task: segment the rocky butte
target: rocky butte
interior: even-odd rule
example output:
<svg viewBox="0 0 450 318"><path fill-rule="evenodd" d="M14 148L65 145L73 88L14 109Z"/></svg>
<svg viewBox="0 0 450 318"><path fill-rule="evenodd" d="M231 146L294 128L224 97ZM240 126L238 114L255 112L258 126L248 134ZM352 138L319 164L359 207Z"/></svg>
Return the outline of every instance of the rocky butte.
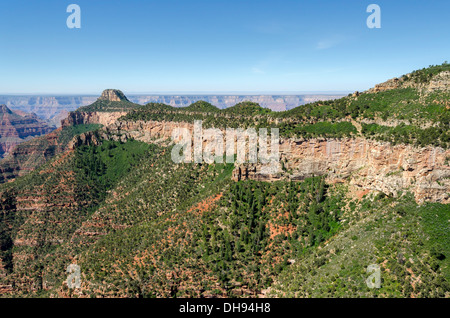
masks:
<svg viewBox="0 0 450 318"><path fill-rule="evenodd" d="M122 91L113 89L108 89L104 90L99 98L99 100L101 100L117 102L125 101L129 102L128 98L124 95Z"/></svg>

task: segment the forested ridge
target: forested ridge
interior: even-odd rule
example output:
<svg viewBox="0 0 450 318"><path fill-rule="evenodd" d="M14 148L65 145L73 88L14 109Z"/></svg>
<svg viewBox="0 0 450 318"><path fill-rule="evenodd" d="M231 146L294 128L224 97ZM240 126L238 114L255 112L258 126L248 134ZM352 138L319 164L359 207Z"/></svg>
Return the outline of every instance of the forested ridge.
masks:
<svg viewBox="0 0 450 318"><path fill-rule="evenodd" d="M134 108L119 120L128 121L145 120L187 122L191 123L195 120L203 120L203 127L236 128L254 128L279 127L281 136L311 138L320 136L337 138L361 136L370 139L390 142L394 144L403 143L418 146L434 145L447 149L450 145L450 108L449 104L450 96L448 89L429 91L423 88L430 84L431 79L437 74L450 71L450 64L445 62L441 65L432 66L403 76L399 81L398 87L378 92L368 91L347 96L336 100L320 101L300 106L287 111L276 112L249 101L240 103L232 107L224 109L219 109L209 103L200 101L189 106L178 108L162 104L150 103L140 107ZM355 123L362 126L359 130Z"/></svg>

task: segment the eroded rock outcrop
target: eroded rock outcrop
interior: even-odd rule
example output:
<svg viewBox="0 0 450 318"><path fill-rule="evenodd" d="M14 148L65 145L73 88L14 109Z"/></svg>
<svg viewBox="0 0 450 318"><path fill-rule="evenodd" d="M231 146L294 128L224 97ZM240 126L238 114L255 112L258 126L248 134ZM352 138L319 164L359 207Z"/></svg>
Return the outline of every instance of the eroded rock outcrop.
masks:
<svg viewBox="0 0 450 318"><path fill-rule="evenodd" d="M122 91L115 89L108 89L104 90L99 98L99 100L116 101L118 102L123 101L129 101Z"/></svg>
<svg viewBox="0 0 450 318"><path fill-rule="evenodd" d="M61 120L61 126L64 127L76 125L81 124L100 124L106 126L113 124L116 120L128 112L70 112L66 119Z"/></svg>
<svg viewBox="0 0 450 318"><path fill-rule="evenodd" d="M401 88L413 88L418 89L426 93L432 92L437 90L444 91L448 91L450 86L450 71L443 71L438 73L431 77L428 81L422 82L417 82L411 78L412 74L407 74L399 78L394 78L382 83L375 85L375 87L368 90L367 93L375 93L390 90Z"/></svg>
<svg viewBox="0 0 450 318"><path fill-rule="evenodd" d="M268 176L261 172L263 165L251 165L249 170L245 165L238 167L240 170L235 169L233 176L235 180L241 179L274 180L284 179L301 180L307 177L321 175L326 175L329 183L348 182L359 195L368 191L379 191L389 195L397 196L403 191L411 191L418 202L430 201L446 203L450 203L450 167L448 163L450 156L450 150L433 147L418 148L408 145L395 145L360 138L352 139L317 139L305 140L281 140L280 149L281 159L279 173ZM238 171L245 171L246 175Z"/></svg>
<svg viewBox="0 0 450 318"><path fill-rule="evenodd" d="M237 165L233 173L233 179L237 180L250 179L265 181L271 181L283 179L299 180L316 175L326 175L329 182L347 182L359 193L370 191L379 191L389 195L398 196L400 192L411 191L415 196L418 202L428 201L450 203L450 179L450 151L437 147L427 147L419 148L409 145L398 145L359 138L329 139L323 138L307 139L281 139L279 145L280 159L274 172L265 165L257 164L249 164ZM193 134L193 124L185 123L146 121L138 121L134 122L120 121L105 128L105 135L115 136L122 140L130 138L150 143L171 140L173 130L177 128L187 128ZM203 138L203 146L216 142Z"/></svg>
<svg viewBox="0 0 450 318"><path fill-rule="evenodd" d="M431 91L438 90L448 90L450 86L450 71L445 71L438 74L432 78L427 88L427 89Z"/></svg>

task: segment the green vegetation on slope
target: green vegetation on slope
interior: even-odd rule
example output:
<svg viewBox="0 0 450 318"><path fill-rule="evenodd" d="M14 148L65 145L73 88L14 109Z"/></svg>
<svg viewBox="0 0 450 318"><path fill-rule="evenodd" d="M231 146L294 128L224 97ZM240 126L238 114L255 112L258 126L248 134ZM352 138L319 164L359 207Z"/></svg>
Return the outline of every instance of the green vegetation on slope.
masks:
<svg viewBox="0 0 450 318"><path fill-rule="evenodd" d="M133 141L122 144L118 142L107 142L103 145L96 147L79 148L75 153L67 153L57 156L39 169L10 183L1 185L0 189L4 223L1 224L8 227L0 229L2 240L2 259L6 261L11 274L5 278L7 282L14 282L18 293L31 291L25 286L32 286L34 291L42 291L43 285L52 286L64 273L63 268L70 255L62 251L61 246L64 242L68 243L75 232L105 198L107 191L113 187L114 183L123 178L142 157L151 153L153 146ZM9 255L25 255L23 259L13 259L13 263L9 266L8 259ZM8 244L13 241L23 241L25 244ZM21 204L16 203L20 200Z"/></svg>
<svg viewBox="0 0 450 318"><path fill-rule="evenodd" d="M270 109L261 107L258 103L256 103L248 101L244 101L244 102L239 103L234 106L224 109L223 112L226 113L235 114L241 116L259 116L269 114L273 112Z"/></svg>
<svg viewBox="0 0 450 318"><path fill-rule="evenodd" d="M193 103L187 107L183 108L187 111L191 111L210 112L216 112L220 109L215 106L207 102L203 101L198 101Z"/></svg>
<svg viewBox="0 0 450 318"><path fill-rule="evenodd" d="M10 155L0 161L0 183L2 183L20 176L24 175L46 163L47 162L57 155L65 151L69 143L75 136L85 132L97 130L102 125L94 124L81 124L79 125L71 126L56 130L49 134L35 138L17 145Z"/></svg>
<svg viewBox="0 0 450 318"><path fill-rule="evenodd" d="M170 158L170 149L131 140L125 143L106 141L97 146L82 146L70 155L58 156L39 170L0 187L3 224L9 224L0 228L1 257L8 273L1 282L15 282L14 293L21 296L80 295L84 297L113 296L142 297L175 297L188 296L221 297L254 297L272 288L271 296L395 297L441 297L450 294L448 271L448 235L449 205L429 204L418 208L410 195L397 199L386 197L366 198L360 202L348 198L344 187L327 185L322 177L309 178L302 182L279 181L272 183L252 181L231 182L230 177L233 165L174 164ZM82 288L76 295L64 285L66 267L75 259L82 269ZM364 282L366 266L378 263L382 269L382 289L369 290ZM40 204L40 209L25 210L23 204ZM16 245L11 242L38 242Z"/></svg>
<svg viewBox="0 0 450 318"><path fill-rule="evenodd" d="M305 138L321 137L332 137L337 138L346 137L350 137L357 134L357 129L349 122L339 122L335 123L327 122L318 122L314 124L307 124L301 125L289 123L284 123L280 125L280 129L285 136L301 136Z"/></svg>
<svg viewBox="0 0 450 318"><path fill-rule="evenodd" d="M137 104L127 101L114 101L104 100L98 99L98 100L91 104L90 105L81 107L76 110L78 112L105 112L124 111L128 111L128 110L140 107L141 105Z"/></svg>
<svg viewBox="0 0 450 318"><path fill-rule="evenodd" d="M168 105L156 103L150 103L131 111L118 119L124 121L128 120L133 121L141 120L146 121L161 121L184 122L192 123L196 120L202 120L204 128L217 127L242 128L255 127L268 127L268 123L269 117L264 115L274 113L269 109L263 108L256 103L246 102L240 103L232 107L225 109L220 109L204 101L199 101L188 106L176 108Z"/></svg>
<svg viewBox="0 0 450 318"><path fill-rule="evenodd" d="M101 145L97 147L82 146L76 149L77 152L74 164L77 169L86 177L93 180L98 184L104 187L104 192L109 189L123 177L128 174L139 161L141 157L145 156L155 146L145 143L132 140L123 143L112 141L103 141Z"/></svg>
<svg viewBox="0 0 450 318"><path fill-rule="evenodd" d="M412 143L417 146L424 146L431 145L439 147L448 148L450 145L450 130L443 125L436 127L429 127L424 129L420 129L415 126L402 124L394 127L384 126L376 124L366 124L362 123L362 133L367 138L373 138L377 140L386 141L390 142L394 144L403 143L405 144Z"/></svg>
<svg viewBox="0 0 450 318"><path fill-rule="evenodd" d="M6 262L10 254L26 256L21 260L15 260L13 272L3 280L7 283L15 282L15 294L26 295L31 292L35 295L48 295L50 288L57 288L64 280L66 276L65 269L73 257L107 233L122 228L152 220L165 213L173 213L175 207L188 207L211 191L217 191L219 184L225 184L229 182L233 165L208 166L196 165L175 165L170 158L170 151L151 145L135 141L121 142L103 141L99 146L79 147L75 152L58 156L38 170L11 183L0 186L0 190L5 206L18 198L24 205L8 208L8 217L12 217L15 224L2 241L5 251L3 256ZM36 241L37 245L22 244L10 246L8 239L29 242ZM23 209L27 204L40 206L39 209ZM99 229L96 224L103 224Z"/></svg>
<svg viewBox="0 0 450 318"><path fill-rule="evenodd" d="M248 296L255 295L270 284L279 272L286 266L289 258L296 258L309 248L315 248L338 230L340 196L327 196L326 186L322 178L313 178L301 183L279 182L275 184L249 181L236 183L230 186L222 182L225 191L210 191L191 200L191 204L202 198L206 198L203 203L190 206L175 205L174 211L161 215L146 222L140 222L122 231L113 232L101 239L81 256L80 264L88 281L86 291L87 295L98 296L101 290L107 290L116 296L146 297L205 296ZM279 211L281 202L286 202L283 211ZM207 170L222 168L211 165Z"/></svg>
<svg viewBox="0 0 450 318"><path fill-rule="evenodd" d="M76 136L90 131L94 131L102 127L102 125L98 124L78 124L80 125L67 126L62 128L58 135L58 143L62 145L64 147Z"/></svg>
<svg viewBox="0 0 450 318"><path fill-rule="evenodd" d="M144 120L186 122L191 123L195 120L202 120L205 128L213 127L224 128L258 128L279 127L281 136L288 137L332 137L336 138L362 136L376 140L410 144L418 146L431 145L447 148L450 146L450 110L449 106L450 94L448 90L442 91L427 91L415 86L404 85L393 89L377 92L367 92L354 96L350 95L337 100L321 101L301 106L282 112L276 112L260 107L257 103L243 102L229 108L220 110L204 102L198 102L188 107L177 108L166 105L149 104L133 110L118 120ZM450 70L450 64L445 64L414 72L411 78L404 78L405 83L411 83L416 78L420 78L424 76L429 79L440 72ZM358 132L353 122L363 126L362 130Z"/></svg>
<svg viewBox="0 0 450 318"><path fill-rule="evenodd" d="M431 65L427 68L423 68L419 70L413 71L407 78L412 80L416 83L425 83L429 82L432 77L437 74L444 71L449 71L450 69L450 65L446 60L443 64L439 65Z"/></svg>
<svg viewBox="0 0 450 318"><path fill-rule="evenodd" d="M273 285L272 296L295 297L450 297L450 278L448 274L448 266L450 261L448 257L450 211L449 206L435 203L417 206L411 196L396 199L380 196L373 201L367 198L359 204L350 204L351 209L343 216L347 220L339 234L334 237L320 249L313 251L301 258L291 267L282 272L277 283ZM365 282L369 275L366 270L370 264L377 264L381 270L381 288L370 289Z"/></svg>
<svg viewBox="0 0 450 318"><path fill-rule="evenodd" d="M246 293L255 294L268 287L282 269L288 266L288 261L302 255L306 249L318 246L339 229L340 205L338 198L327 194L326 186L322 178L311 178L301 183L287 182L268 183L247 181L234 184L218 204L218 208L203 214L201 235L198 240L203 259L207 265L218 278L221 285L227 292L227 296L237 296L243 287Z"/></svg>

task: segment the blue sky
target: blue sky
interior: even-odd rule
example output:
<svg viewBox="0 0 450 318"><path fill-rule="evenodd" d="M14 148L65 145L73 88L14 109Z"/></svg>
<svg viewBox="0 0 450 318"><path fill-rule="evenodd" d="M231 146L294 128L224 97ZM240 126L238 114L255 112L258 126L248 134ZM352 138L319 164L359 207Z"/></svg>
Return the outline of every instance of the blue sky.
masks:
<svg viewBox="0 0 450 318"><path fill-rule="evenodd" d="M365 90L382 81L433 64L439 64L450 59L450 0L425 1L407 0L392 1L330 0L306 1L272 0L166 0L162 1L74 0L10 1L0 0L0 94L99 94L104 88L119 88L126 93L197 92L209 93L250 92L272 93L281 92L323 92ZM71 2L81 6L81 29L70 29L66 27L67 7ZM381 29L370 29L366 26L367 6L376 2L381 8Z"/></svg>

